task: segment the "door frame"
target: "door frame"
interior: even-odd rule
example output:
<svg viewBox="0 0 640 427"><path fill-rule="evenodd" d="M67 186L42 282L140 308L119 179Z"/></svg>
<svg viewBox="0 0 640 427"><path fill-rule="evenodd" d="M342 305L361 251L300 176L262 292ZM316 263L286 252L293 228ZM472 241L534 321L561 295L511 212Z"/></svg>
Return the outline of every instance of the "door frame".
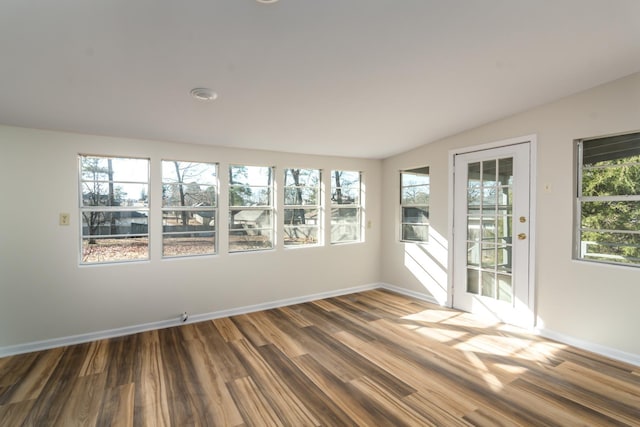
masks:
<svg viewBox="0 0 640 427"><path fill-rule="evenodd" d="M456 155L470 153L524 143L529 143L530 176L529 183L530 210L529 219L529 280L528 305L531 321L529 326L532 330L537 325L536 298L536 279L535 275L536 267L536 204L537 196L536 191L537 137L536 133L523 136L477 145L453 149L448 151L448 227L447 236L449 244L448 257L448 269L447 298L446 305L453 308L454 264L454 232L456 224L454 224L455 200L455 171L454 164Z"/></svg>

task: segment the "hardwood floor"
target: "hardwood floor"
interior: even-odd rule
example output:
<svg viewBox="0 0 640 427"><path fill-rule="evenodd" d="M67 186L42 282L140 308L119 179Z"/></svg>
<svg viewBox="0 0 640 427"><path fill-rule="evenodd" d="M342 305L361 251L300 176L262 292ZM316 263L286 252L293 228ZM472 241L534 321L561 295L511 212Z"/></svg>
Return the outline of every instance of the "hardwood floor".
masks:
<svg viewBox="0 0 640 427"><path fill-rule="evenodd" d="M554 425L573 426L640 425L640 368L530 335L505 325L484 323L468 314L450 310L382 290L376 290L276 309L0 359L0 426L290 426L365 426Z"/></svg>

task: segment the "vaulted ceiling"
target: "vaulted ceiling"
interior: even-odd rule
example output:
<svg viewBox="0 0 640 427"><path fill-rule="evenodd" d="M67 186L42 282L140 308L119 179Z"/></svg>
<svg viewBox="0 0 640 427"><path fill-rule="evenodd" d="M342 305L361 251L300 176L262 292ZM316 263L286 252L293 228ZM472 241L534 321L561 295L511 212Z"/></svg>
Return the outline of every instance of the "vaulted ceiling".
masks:
<svg viewBox="0 0 640 427"><path fill-rule="evenodd" d="M630 74L640 71L640 0L282 0L266 5L253 0L3 0L0 4L0 123L4 124L106 135L303 153L376 158L383 158ZM219 97L211 103L193 99L188 92L197 86L215 89Z"/></svg>

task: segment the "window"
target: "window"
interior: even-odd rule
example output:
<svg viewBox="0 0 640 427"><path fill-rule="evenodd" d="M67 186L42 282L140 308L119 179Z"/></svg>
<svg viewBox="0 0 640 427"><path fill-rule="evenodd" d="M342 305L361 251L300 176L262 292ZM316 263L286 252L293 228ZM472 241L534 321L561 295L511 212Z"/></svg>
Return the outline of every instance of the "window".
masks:
<svg viewBox="0 0 640 427"><path fill-rule="evenodd" d="M231 165L229 171L229 252L261 250L273 248L274 231L273 226L273 168L257 166L237 166Z"/></svg>
<svg viewBox="0 0 640 427"><path fill-rule="evenodd" d="M320 189L321 175L318 169L290 169L284 169L284 246L302 246L317 245L319 241L320 209Z"/></svg>
<svg viewBox="0 0 640 427"><path fill-rule="evenodd" d="M79 155L80 198L80 214L82 222L81 237L81 263L87 264L142 260L149 259L148 209L149 180L149 159L87 156Z"/></svg>
<svg viewBox="0 0 640 427"><path fill-rule="evenodd" d="M361 173L354 171L336 171L331 172L331 243L338 243L357 242L361 240L361 219L362 215L361 198Z"/></svg>
<svg viewBox="0 0 640 427"><path fill-rule="evenodd" d="M190 256L212 254L216 253L217 198L218 188L217 165L209 163L202 163L167 160L162 162L163 201L162 206L163 241L162 252L164 257Z"/></svg>
<svg viewBox="0 0 640 427"><path fill-rule="evenodd" d="M577 143L578 163L578 177L577 184L575 256L579 259L602 262L640 265L640 132L617 136L580 140Z"/></svg>
<svg viewBox="0 0 640 427"><path fill-rule="evenodd" d="M400 190L401 198L400 202L401 212L401 240L409 242L427 242L429 231L429 200L430 188L429 167L423 167L400 172Z"/></svg>

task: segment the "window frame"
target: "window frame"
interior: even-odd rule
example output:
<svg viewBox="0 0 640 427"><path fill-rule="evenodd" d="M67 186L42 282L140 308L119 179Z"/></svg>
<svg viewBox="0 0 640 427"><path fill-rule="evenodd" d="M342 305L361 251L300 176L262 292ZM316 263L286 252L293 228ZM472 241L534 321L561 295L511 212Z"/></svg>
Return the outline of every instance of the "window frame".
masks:
<svg viewBox="0 0 640 427"><path fill-rule="evenodd" d="M163 192L163 198L161 210L162 226L162 258L167 259L218 255L219 228L219 197L220 191L219 164L214 162L205 162L189 161L170 159L163 159L161 162L161 185ZM164 194L165 187L171 185L186 186L190 185L207 186L214 188L212 205L189 206L175 205L165 205ZM212 230L172 231L165 231L165 212L188 212L192 215L198 212L210 212L212 220L214 225ZM213 247L211 252L195 253L188 253L172 255L165 254L165 238L172 236L183 236L187 234L192 235L202 235L213 234ZM203 169L209 167L213 167L213 174L214 178L212 183L200 182L192 182L186 183L184 176L178 177L178 181L168 181L164 174L164 167L165 163L174 163L176 162L189 165L202 165Z"/></svg>
<svg viewBox="0 0 640 427"><path fill-rule="evenodd" d="M640 191L634 194L583 195L584 172L590 170L604 170L627 166L640 166L640 162L605 165L597 165L585 166L584 162L585 152L585 144L590 145L608 141L612 143L626 137L636 145L629 152L629 156L635 156L640 155L640 132L626 132L626 133L604 136L578 139L574 141L574 159L575 163L574 174L574 187L575 191L574 206L573 249L573 259L580 261L629 267L640 268L640 257L634 258L635 262L619 261L626 259L624 256L601 253L595 253L590 257L587 249L590 244L597 245L601 242L583 240L583 233L587 232L617 234L640 235L640 227L634 230L594 228L584 227L582 219L583 209L583 203L614 203L637 202L640 206ZM639 246L609 243L604 243L604 246L620 247ZM605 157L595 162L606 160ZM625 157L617 157L621 159Z"/></svg>
<svg viewBox="0 0 640 427"><path fill-rule="evenodd" d="M399 218L399 238L400 242L407 243L425 244L429 242L429 238L430 222L429 218L430 196L430 189L431 185L430 180L430 167L428 166L414 168L401 170L399 174L400 181L399 186L400 191L399 200L400 217ZM421 203L404 203L404 192L405 188L416 187L422 187L427 186L427 202L423 204ZM404 212L405 208L426 208L427 214L427 222L404 222L405 217ZM426 239L408 239L405 235L405 225L413 225L426 226ZM427 184L404 185L403 175L410 175L426 176L429 179ZM425 170L426 168L426 172L419 172Z"/></svg>
<svg viewBox="0 0 640 427"><path fill-rule="evenodd" d="M274 250L276 247L275 237L276 239L275 219L276 215L275 200L275 166L240 164L229 164L228 169L229 176L228 185L228 230L227 234L228 240L228 252L233 253L256 252ZM269 232L269 246L238 249L233 249L232 241L233 233L243 230L249 230L258 231L262 234L265 230ZM232 169L237 167L254 168L261 168L269 170L269 181L267 185L235 184L232 181ZM232 188L259 189L267 189L267 204L239 205L232 204ZM232 222L237 214L243 211L247 212L256 211L261 211L266 212L269 219L269 227L239 228L234 228ZM248 233L245 235L249 236L252 234ZM234 214L231 212L238 211ZM256 219L262 215L260 214Z"/></svg>
<svg viewBox="0 0 640 427"><path fill-rule="evenodd" d="M79 265L86 266L149 261L151 244L150 229L151 222L150 211L150 201L151 197L150 190L151 185L150 178L150 170L151 162L150 158L140 157L85 154L81 153L77 155L78 167L79 252ZM95 189L104 184L117 190L116 185L139 185L146 190L146 205L140 206L129 206L111 205L116 200L111 200L106 204L89 205L85 203L85 184L91 183ZM108 176L116 171L107 172L107 179L98 179L94 171L94 179L86 179L84 175L84 164L83 159L107 160L109 165L114 160L121 160L146 161L146 167L145 180L121 180ZM95 236L99 239L121 239L126 243L137 243L139 240L128 240L142 238L146 244L146 256L138 258L129 258L87 261L88 256L85 252L85 240L89 240L89 246L97 238L91 236ZM146 214L146 232L128 233L90 234L85 234L85 224L86 214L98 213L103 215L110 214L112 219L110 227L118 227L115 222L115 218L122 218L121 213L129 214L133 218L135 212ZM87 227L89 231L92 227L92 220L87 220ZM98 202L102 196L102 192L98 191ZM98 231L105 225L98 223ZM103 175L106 172L98 172ZM108 197L114 197L110 193Z"/></svg>
<svg viewBox="0 0 640 427"><path fill-rule="evenodd" d="M323 174L321 169L317 168L290 168L283 168L283 217L284 221L283 236L283 246L288 249L293 248L304 248L320 246L323 244L323 238L322 183ZM314 210L317 212L316 225L310 225L305 224L303 227L310 228L315 228L316 241L309 243L288 243L286 236L288 228L299 228L299 225L291 224L287 224L287 210L299 210L310 211ZM292 185L287 185L287 174L289 170L308 171L317 174L317 184L313 188L304 184ZM316 204L306 204L303 199L301 204L287 204L287 190L292 189L313 189L316 193Z"/></svg>
<svg viewBox="0 0 640 427"><path fill-rule="evenodd" d="M330 244L334 245L360 243L364 241L363 218L364 205L363 202L363 172L359 171L340 169L331 169L330 179L331 183L330 188L331 201L330 210ZM337 218L333 213L343 209L356 209L356 217L357 221L356 228L358 234L356 239L350 240L338 240L334 241L334 218ZM357 203L335 203L335 194L338 188L342 189L343 187L342 182L340 187L335 186L335 172L345 172L358 174Z"/></svg>

